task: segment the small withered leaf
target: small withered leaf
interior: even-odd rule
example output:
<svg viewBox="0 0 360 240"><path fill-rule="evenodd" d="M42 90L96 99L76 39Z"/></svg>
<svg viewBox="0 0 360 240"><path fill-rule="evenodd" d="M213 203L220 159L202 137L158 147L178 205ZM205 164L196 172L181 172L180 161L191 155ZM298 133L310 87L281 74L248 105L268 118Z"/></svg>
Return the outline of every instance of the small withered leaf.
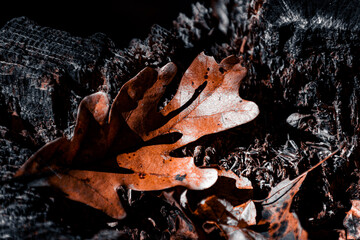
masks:
<svg viewBox="0 0 360 240"><path fill-rule="evenodd" d="M298 218L296 214L290 211L291 204L295 195L299 190L301 186L307 175L308 174L303 174L293 180L285 179L270 190L269 197L264 200L260 202L261 218L258 225L268 225L267 231L264 232L264 236L268 236L272 239L307 239L307 233L302 227Z"/></svg>
<svg viewBox="0 0 360 240"><path fill-rule="evenodd" d="M256 200L257 206L261 211L261 215L258 224L259 225L267 226L265 231L260 232L264 237L274 239L308 239L308 234L302 227L296 213L290 212L290 208L295 195L297 194L308 173L312 171L336 154L341 149L337 149L302 174L292 180L288 179L282 181L272 188L267 198L260 200Z"/></svg>

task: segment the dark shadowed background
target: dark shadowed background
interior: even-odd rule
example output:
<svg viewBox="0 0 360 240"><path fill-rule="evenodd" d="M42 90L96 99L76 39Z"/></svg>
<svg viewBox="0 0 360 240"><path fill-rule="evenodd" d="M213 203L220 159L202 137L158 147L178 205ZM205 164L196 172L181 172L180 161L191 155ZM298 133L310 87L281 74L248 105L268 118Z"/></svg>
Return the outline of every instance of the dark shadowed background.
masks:
<svg viewBox="0 0 360 240"><path fill-rule="evenodd" d="M144 39L149 32L150 27L154 24L158 24L163 27L168 28L172 27L172 20L175 20L180 12L187 13L191 13L191 4L196 0L130 0L126 1L122 0L105 0L93 2L84 0L41 1L35 1L16 0L8 2L0 8L0 28L8 21L15 17L26 16L35 21L42 26L47 26L67 31L77 36L85 37L97 32L102 32L109 36L116 44L120 48L127 47L129 42L133 38L137 38Z"/></svg>

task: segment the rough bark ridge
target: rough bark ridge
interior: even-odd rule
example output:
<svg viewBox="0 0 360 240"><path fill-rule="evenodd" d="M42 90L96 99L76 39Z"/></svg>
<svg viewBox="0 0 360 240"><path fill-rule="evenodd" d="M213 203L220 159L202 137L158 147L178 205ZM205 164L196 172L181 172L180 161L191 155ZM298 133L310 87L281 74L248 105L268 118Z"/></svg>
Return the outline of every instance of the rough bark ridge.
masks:
<svg viewBox="0 0 360 240"><path fill-rule="evenodd" d="M81 98L100 88L106 89L113 98L121 85L146 66L160 67L171 60L177 64L180 72L187 68L193 58L202 51L214 56L219 60L231 54L243 57L249 70L247 80L242 84L240 95L259 104L261 114L256 121L236 130L229 136L218 136L200 141L194 146L187 146L188 154L198 154L199 162L218 163L251 179L259 191L254 194L264 195L269 187L289 176L294 176L309 168L330 152L341 146L343 151L318 170L309 175L293 207L297 211L302 224L312 238L321 230L341 229L345 211L350 210L350 200L359 199L358 178L359 168L359 100L360 92L359 59L360 3L356 1L314 1L272 0L264 1L214 1L208 5L194 3L192 16L179 15L173 29L167 30L155 25L146 41L133 40L127 49L119 50L105 35L97 34L85 39L72 36L65 32L40 26L25 17L9 21L0 31L0 158L2 179L7 180L26 158L44 143L58 135L67 134L74 123L74 112ZM136 237L168 238L164 229L176 230L175 217L182 214L173 207L156 199L151 195L135 193L130 199L125 190L121 195L130 202L130 212L142 212L140 217L118 225L119 232L89 220L82 225L75 221L69 221L65 212L61 216L55 209L60 198L55 198L55 203L41 199L39 194L19 184L1 185L2 211L1 236L34 237L57 237L62 236L67 238L90 237L98 232L97 238ZM150 206L160 211L162 216L154 215L145 209ZM60 218L72 227L72 231L64 231ZM159 226L155 230L148 220L149 213ZM78 206L65 202L69 213Z"/></svg>

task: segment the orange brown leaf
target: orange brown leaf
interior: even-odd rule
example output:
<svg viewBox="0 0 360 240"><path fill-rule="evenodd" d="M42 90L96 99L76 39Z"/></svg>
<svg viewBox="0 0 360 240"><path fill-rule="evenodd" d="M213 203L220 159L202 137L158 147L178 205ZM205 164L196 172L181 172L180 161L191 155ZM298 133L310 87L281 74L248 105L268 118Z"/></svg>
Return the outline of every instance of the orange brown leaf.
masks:
<svg viewBox="0 0 360 240"><path fill-rule="evenodd" d="M303 174L298 177L292 180L286 179L281 182L274 187L270 192L268 198L261 202L261 219L258 224L259 225L263 224L268 225L267 231L262 233L266 238L277 239L307 239L307 232L303 229L297 216L295 213L290 212L292 201L295 195L299 190L301 186L307 175L308 174Z"/></svg>
<svg viewBox="0 0 360 240"><path fill-rule="evenodd" d="M105 93L99 92L86 97L80 104L77 121L73 137L69 140L61 138L46 145L31 157L17 173L16 177L38 174L45 174L41 180L65 192L68 198L84 203L101 210L112 217L122 219L126 214L117 196L117 188L122 185L135 190L159 190L181 185L191 189L201 190L212 186L217 180L219 172L215 169L198 168L191 157L178 158L172 157L171 152L206 135L226 130L253 120L260 113L255 103L241 99L238 93L240 83L246 74L246 69L241 66L238 58L232 56L225 59L219 64L211 57L200 54L193 62L182 77L177 92L171 101L159 112L157 106L168 85L175 76L177 69L173 63L169 63L159 70L147 67L122 87L109 110L109 99ZM248 179L238 179L237 185L249 188Z"/></svg>

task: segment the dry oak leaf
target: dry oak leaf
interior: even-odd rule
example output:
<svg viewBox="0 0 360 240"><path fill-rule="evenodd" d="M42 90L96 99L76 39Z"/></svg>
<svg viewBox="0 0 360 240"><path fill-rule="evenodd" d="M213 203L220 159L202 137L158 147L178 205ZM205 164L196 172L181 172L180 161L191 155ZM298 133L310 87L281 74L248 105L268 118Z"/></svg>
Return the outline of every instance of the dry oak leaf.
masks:
<svg viewBox="0 0 360 240"><path fill-rule="evenodd" d="M195 59L182 77L175 96L162 110L158 112L158 104L168 85L175 76L177 69L174 63L169 63L159 70L148 67L144 69L122 87L109 110L109 100L106 94L102 92L95 93L83 99L79 107L77 122L72 139L60 138L47 144L30 158L17 173L16 178L39 174L43 177L38 183L51 185L63 191L70 199L81 202L101 210L113 218L123 219L126 215L117 194L117 188L122 184L131 189L142 191L159 190L181 185L191 189L199 190L211 187L217 180L219 172L215 169L196 168L192 157L176 158L171 156L171 152L206 135L226 130L251 121L258 115L259 111L255 103L241 99L238 92L240 83L246 74L246 69L242 67L237 57L232 56L225 58L219 65L213 58L201 53ZM246 181L245 188L251 188Z"/></svg>

